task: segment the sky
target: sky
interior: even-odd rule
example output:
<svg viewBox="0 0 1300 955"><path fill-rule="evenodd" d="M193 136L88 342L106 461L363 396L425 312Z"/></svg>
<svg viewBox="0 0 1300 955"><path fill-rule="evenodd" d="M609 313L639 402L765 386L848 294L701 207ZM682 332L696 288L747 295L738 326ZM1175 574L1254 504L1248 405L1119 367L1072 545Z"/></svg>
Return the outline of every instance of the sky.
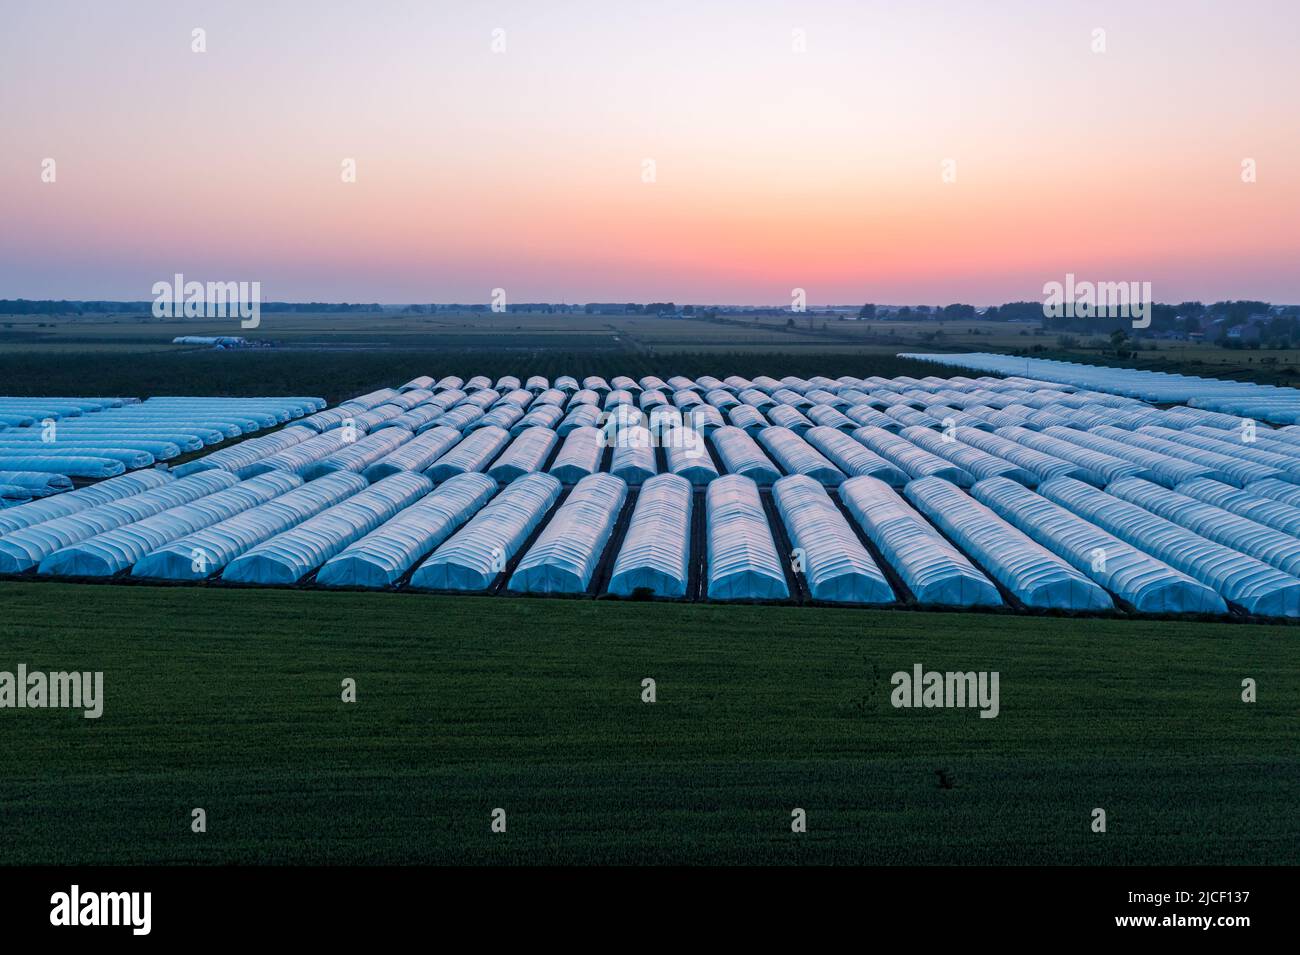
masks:
<svg viewBox="0 0 1300 955"><path fill-rule="evenodd" d="M809 304L1039 301L1047 281L1150 281L1157 301L1245 298L1300 303L1300 82L1295 74L1300 5L1292 0L987 0L771 0L447 2L276 0L245 2L44 0L0 7L0 297L147 300L158 280L260 281L263 301L488 302L499 287L510 301L659 301L782 305L802 288Z"/></svg>

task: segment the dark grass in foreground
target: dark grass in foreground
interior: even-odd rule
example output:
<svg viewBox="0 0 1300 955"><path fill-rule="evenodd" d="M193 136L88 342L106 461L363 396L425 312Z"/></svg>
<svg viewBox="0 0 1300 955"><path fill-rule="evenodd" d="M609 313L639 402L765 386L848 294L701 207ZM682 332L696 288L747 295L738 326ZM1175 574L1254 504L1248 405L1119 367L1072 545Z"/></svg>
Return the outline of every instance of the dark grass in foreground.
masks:
<svg viewBox="0 0 1300 955"><path fill-rule="evenodd" d="M0 668L105 670L105 714L96 722L67 711L0 710L0 861L7 863L750 862L921 863L1296 863L1300 844L1299 673L1295 629L1255 626L728 606L6 583L0 585ZM919 662L928 668L1001 671L1001 716L982 720L974 710L894 710L889 704L890 674ZM209 832L190 833L190 809L207 809ZM1258 680L1260 703L1239 702L1244 677ZM357 679L359 703L340 702L340 680ZM1092 808L1108 810L1108 833L1089 832ZM808 833L789 831L794 806L808 810ZM645 677L657 679L659 703L639 702ZM489 832L494 807L507 809L507 833Z"/></svg>

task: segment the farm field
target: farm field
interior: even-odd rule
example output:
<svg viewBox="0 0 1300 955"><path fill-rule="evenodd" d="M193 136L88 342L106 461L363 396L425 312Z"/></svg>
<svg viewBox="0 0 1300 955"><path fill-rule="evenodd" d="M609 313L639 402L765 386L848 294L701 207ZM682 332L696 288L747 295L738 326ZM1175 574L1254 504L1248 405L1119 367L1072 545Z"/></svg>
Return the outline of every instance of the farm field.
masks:
<svg viewBox="0 0 1300 955"><path fill-rule="evenodd" d="M1300 827L1295 809L1300 678L1292 629L1250 625L1020 618L1000 616L376 594L2 583L4 668L104 670L104 716L94 721L70 711L10 712L0 762L0 861L7 863L542 863L546 862L1088 864L1297 863ZM889 706L890 674L919 662L932 669L1000 670L999 718L981 720L975 710L901 710ZM191 808L207 810L208 833L190 833ZM1239 701L1244 677L1258 680L1259 703ZM1089 831L1092 808L1107 808L1108 832ZM789 831L793 807L808 811L808 833ZM491 834L490 812L507 809L507 833ZM340 702L342 679L357 680L357 703ZM657 680L657 703L641 703L641 680Z"/></svg>

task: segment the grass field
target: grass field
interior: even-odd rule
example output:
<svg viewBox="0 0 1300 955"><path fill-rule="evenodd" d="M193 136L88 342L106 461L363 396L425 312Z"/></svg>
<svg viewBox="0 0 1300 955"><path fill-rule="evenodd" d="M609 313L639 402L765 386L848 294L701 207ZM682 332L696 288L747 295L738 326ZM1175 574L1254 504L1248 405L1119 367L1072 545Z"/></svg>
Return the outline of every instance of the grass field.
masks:
<svg viewBox="0 0 1300 955"><path fill-rule="evenodd" d="M1299 664L1294 629L1251 625L1015 618L1000 616L408 595L0 583L0 668L103 670L106 703L99 721L64 710L4 710L0 770L0 863L744 862L1070 864L1296 863L1300 858ZM1001 715L981 720L974 710L895 710L889 705L890 674L919 662L930 669L999 670ZM208 833L190 833L191 808L207 810ZM1258 680L1259 703L1239 701L1245 677ZM1107 809L1108 832L1089 831L1092 808ZM357 680L358 703L340 702L340 681ZM507 833L490 833L490 812L507 809ZM795 806L809 814L806 835L789 830ZM656 679L658 703L641 703L641 680ZM942 789L938 769L956 782Z"/></svg>

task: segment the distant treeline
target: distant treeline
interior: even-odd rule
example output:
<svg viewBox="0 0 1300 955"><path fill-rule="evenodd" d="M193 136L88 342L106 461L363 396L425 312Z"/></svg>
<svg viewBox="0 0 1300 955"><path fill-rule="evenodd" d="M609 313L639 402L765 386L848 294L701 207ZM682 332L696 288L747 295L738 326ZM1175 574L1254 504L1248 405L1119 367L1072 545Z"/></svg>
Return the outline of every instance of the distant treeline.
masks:
<svg viewBox="0 0 1300 955"><path fill-rule="evenodd" d="M114 301L104 301L0 299L0 314L20 315L129 314L150 313L153 307L153 301L118 302ZM361 304L337 303L301 303L270 302L261 304L260 308L263 313L337 313L378 312L384 308L379 303Z"/></svg>

